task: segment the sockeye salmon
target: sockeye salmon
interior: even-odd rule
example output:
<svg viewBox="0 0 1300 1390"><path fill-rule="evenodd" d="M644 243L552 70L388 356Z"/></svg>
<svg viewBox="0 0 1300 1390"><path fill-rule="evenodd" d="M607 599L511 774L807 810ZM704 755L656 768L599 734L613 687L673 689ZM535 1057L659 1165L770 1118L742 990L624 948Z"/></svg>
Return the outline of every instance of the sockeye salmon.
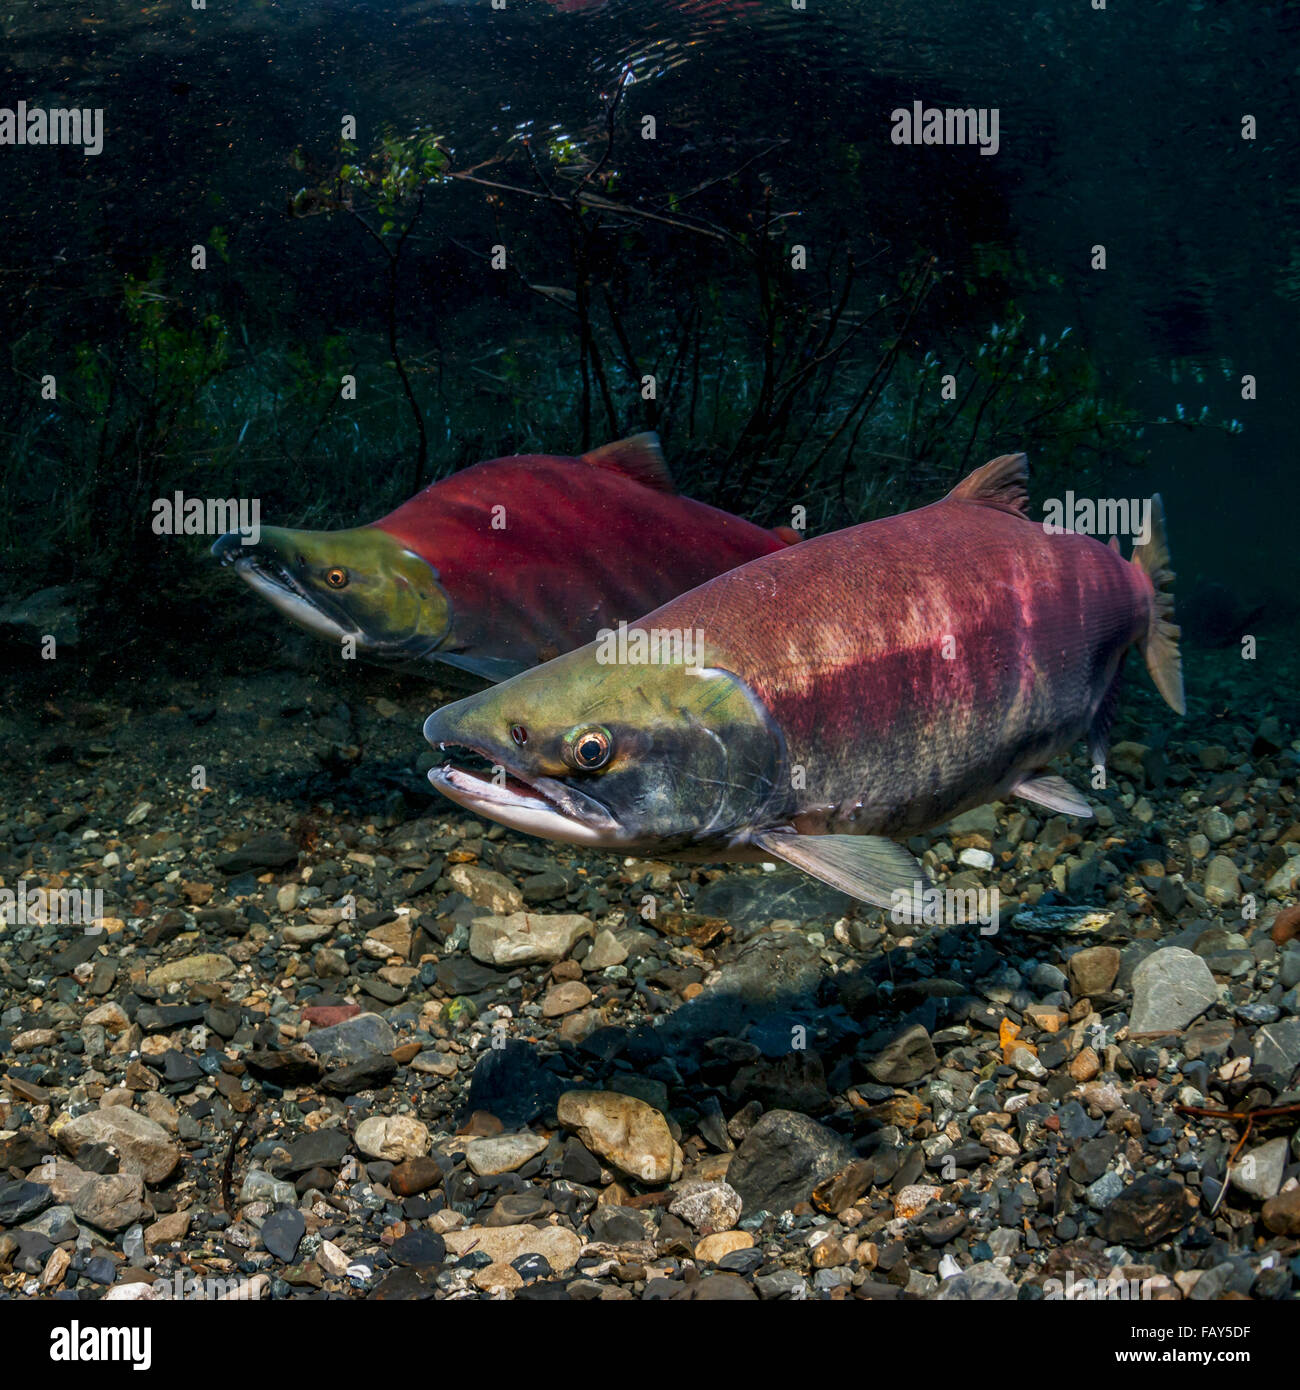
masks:
<svg viewBox="0 0 1300 1390"><path fill-rule="evenodd" d="M359 655L410 664L436 660L496 681L581 645L618 620L629 619L747 560L783 549L799 537L787 527L773 532L675 492L655 434L645 433L577 456L521 455L484 461L433 484L377 522L347 531L312 531L262 527L259 544L249 545L239 532L222 536L212 552L285 615L330 641L352 638Z"/></svg>
<svg viewBox="0 0 1300 1390"><path fill-rule="evenodd" d="M943 823L963 810L1014 794L1062 813L1091 815L1084 797L1045 770L1050 759L1086 736L1094 762L1104 762L1125 652L1138 646L1163 698L1181 714L1185 707L1162 506L1153 497L1150 536L1127 561L1113 548L1081 534L1050 534L1028 517L1026 457L1010 454L987 463L936 504L804 542L705 583L633 624L617 645L597 642L430 715L423 732L447 759L428 776L450 799L514 829L592 846L694 860L781 859L867 902L887 907L925 881L920 865L895 841ZM655 653L687 651L693 660L655 660Z"/></svg>

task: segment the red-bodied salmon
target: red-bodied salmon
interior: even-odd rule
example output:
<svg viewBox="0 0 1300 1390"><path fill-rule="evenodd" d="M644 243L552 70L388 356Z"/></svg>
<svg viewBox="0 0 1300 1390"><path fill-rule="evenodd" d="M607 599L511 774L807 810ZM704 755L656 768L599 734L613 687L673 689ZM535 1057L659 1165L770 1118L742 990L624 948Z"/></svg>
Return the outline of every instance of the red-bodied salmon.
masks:
<svg viewBox="0 0 1300 1390"><path fill-rule="evenodd" d="M933 505L831 534L750 562L677 598L626 629L429 716L424 734L447 759L428 776L450 799L516 830L597 847L694 860L781 859L869 903L891 908L925 882L921 867L897 841L943 823L966 809L1012 794L1079 817L1091 814L1085 798L1046 768L1052 758L1086 736L1094 763L1104 763L1125 653L1137 646L1166 702L1183 713L1183 687L1162 506L1153 497L1149 530L1129 559L1085 534L1053 534L1028 516L1026 457L1013 454L992 460Z"/></svg>
<svg viewBox="0 0 1300 1390"><path fill-rule="evenodd" d="M280 611L330 642L351 641L357 654L406 663L440 661L490 680L502 679L592 640L597 634L751 559L786 548L800 537L787 527L774 532L675 492L656 435L647 432L574 457L532 454L487 460L436 482L375 523L345 531L308 531L263 527L255 544L239 531L220 537L212 552Z"/></svg>

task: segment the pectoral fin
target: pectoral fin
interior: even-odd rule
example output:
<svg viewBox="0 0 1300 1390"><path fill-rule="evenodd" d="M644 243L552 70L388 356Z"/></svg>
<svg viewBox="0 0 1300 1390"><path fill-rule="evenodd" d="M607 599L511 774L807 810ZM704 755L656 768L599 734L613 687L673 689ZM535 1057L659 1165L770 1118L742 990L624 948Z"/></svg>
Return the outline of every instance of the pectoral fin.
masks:
<svg viewBox="0 0 1300 1390"><path fill-rule="evenodd" d="M876 906L888 909L895 905L895 893L904 892L910 899L916 884L924 888L926 880L923 868L902 846L884 837L849 835L799 835L792 832L763 831L753 837L753 843L763 850L839 890Z"/></svg>
<svg viewBox="0 0 1300 1390"><path fill-rule="evenodd" d="M1061 778L1049 774L1023 780L1012 789L1012 794L1060 813L1086 818L1093 817L1093 811L1082 795Z"/></svg>
<svg viewBox="0 0 1300 1390"><path fill-rule="evenodd" d="M500 682L529 668L526 663L506 659L471 655L440 650L434 653L435 659L494 683Z"/></svg>

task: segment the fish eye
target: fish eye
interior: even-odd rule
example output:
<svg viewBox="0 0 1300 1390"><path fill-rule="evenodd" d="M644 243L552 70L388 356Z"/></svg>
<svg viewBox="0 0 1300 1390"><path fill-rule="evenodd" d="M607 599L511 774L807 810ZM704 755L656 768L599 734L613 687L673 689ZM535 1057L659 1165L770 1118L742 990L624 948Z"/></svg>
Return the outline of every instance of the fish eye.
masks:
<svg viewBox="0 0 1300 1390"><path fill-rule="evenodd" d="M514 743L518 746L522 747L526 745L528 741L528 732L525 726L518 724L513 724L510 729L510 735Z"/></svg>
<svg viewBox="0 0 1300 1390"><path fill-rule="evenodd" d="M608 763L612 750L612 739L608 730L602 726L583 726L571 732L566 740L564 751L566 760L576 769L586 771L596 770Z"/></svg>
<svg viewBox="0 0 1300 1390"><path fill-rule="evenodd" d="M333 567L325 572L325 581L331 588L340 589L346 587L349 581L348 571L341 567Z"/></svg>

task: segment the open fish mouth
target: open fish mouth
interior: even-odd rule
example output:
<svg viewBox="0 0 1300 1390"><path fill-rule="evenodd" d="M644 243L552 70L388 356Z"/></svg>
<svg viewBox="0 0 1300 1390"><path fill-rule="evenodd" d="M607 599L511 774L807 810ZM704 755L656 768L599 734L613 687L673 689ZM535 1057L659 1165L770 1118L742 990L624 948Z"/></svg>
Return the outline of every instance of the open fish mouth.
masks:
<svg viewBox="0 0 1300 1390"><path fill-rule="evenodd" d="M233 566L239 577L286 616L318 635L333 640L362 636L361 629L336 610L330 611L323 607L320 596L311 593L300 583L291 570L272 553L238 544L237 532L214 543L213 553L224 566Z"/></svg>
<svg viewBox="0 0 1300 1390"><path fill-rule="evenodd" d="M426 723L425 734L443 756L443 763L427 772L429 780L436 789L459 805L524 833L583 845L608 846L625 838L618 822L598 799L553 778L532 777L494 760L482 749L430 736L430 725L437 716L435 712Z"/></svg>

